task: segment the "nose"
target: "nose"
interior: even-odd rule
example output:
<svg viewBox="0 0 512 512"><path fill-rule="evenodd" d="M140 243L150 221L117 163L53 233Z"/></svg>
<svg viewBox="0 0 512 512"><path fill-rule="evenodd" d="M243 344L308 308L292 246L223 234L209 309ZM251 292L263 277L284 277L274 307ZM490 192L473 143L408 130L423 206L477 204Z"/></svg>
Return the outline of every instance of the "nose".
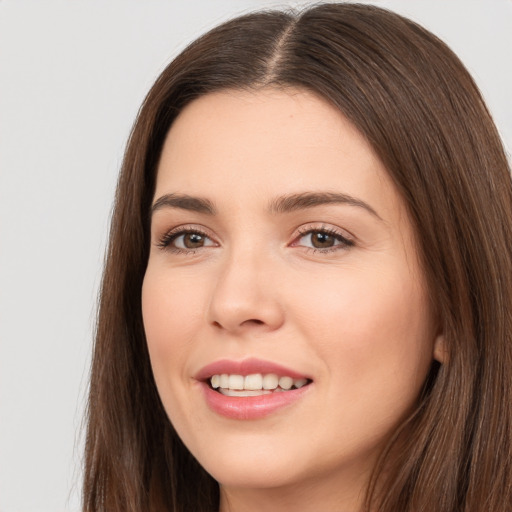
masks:
<svg viewBox="0 0 512 512"><path fill-rule="evenodd" d="M284 323L284 312L275 279L276 268L268 258L253 251L230 254L222 264L212 294L208 310L209 322L216 328L237 335L255 332L263 333L278 329Z"/></svg>

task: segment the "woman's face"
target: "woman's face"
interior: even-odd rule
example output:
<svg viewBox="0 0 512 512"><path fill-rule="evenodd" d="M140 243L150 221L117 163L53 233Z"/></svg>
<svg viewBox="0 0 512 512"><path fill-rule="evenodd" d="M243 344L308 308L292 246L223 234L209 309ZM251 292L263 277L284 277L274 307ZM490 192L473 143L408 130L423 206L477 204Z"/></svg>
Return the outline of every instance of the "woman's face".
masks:
<svg viewBox="0 0 512 512"><path fill-rule="evenodd" d="M207 95L186 106L167 136L159 164L151 227L151 250L142 293L143 316L152 367L160 396L171 422L190 451L224 488L276 488L332 481L350 482L354 489L365 480L382 445L415 403L432 361L440 349L409 219L402 201L383 166L361 134L334 108L308 92L266 89L256 92L228 91Z"/></svg>

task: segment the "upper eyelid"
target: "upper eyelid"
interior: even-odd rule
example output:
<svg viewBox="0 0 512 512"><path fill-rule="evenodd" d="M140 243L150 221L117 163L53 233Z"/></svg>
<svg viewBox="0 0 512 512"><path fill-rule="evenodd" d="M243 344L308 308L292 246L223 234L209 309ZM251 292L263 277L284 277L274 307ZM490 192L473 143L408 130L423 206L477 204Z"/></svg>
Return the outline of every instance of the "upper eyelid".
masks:
<svg viewBox="0 0 512 512"><path fill-rule="evenodd" d="M159 238L173 234L179 234L183 233L196 232L204 235L214 239L219 238L212 234L211 230L201 225L197 224L181 224L174 227L162 230L159 234L155 235Z"/></svg>
<svg viewBox="0 0 512 512"><path fill-rule="evenodd" d="M294 235L291 235L295 238L298 236L303 236L311 232L325 231L332 234L336 234L351 241L355 242L358 239L351 232L344 228L323 222L313 222L309 223L303 224L297 228L293 231Z"/></svg>
<svg viewBox="0 0 512 512"><path fill-rule="evenodd" d="M300 240L315 233L324 233L338 241L341 245L350 246L355 245L355 241L348 237L347 237L340 233L336 231L318 230L310 230L303 232L305 233L300 234L295 238L291 244L293 246L298 246L302 245L297 242Z"/></svg>
<svg viewBox="0 0 512 512"><path fill-rule="evenodd" d="M156 239L154 242L157 247L161 249L167 249L174 240L188 233L197 233L208 238L218 244L218 239L210 234L210 230L202 226L191 224L182 224L166 230L163 233L156 235ZM186 252L186 249L182 250Z"/></svg>

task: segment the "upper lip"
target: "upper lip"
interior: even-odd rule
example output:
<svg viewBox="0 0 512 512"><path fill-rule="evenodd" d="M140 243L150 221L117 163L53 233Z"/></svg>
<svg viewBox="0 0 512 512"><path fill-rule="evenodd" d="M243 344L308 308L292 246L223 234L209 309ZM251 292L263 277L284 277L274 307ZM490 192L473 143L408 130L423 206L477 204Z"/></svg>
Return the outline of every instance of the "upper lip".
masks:
<svg viewBox="0 0 512 512"><path fill-rule="evenodd" d="M196 374L195 379L201 381L206 381L214 375L224 374L247 375L260 373L263 374L268 374L272 373L281 376L288 376L295 379L308 378L308 376L279 364L269 361L253 358L249 358L238 361L226 359L217 360L205 366Z"/></svg>

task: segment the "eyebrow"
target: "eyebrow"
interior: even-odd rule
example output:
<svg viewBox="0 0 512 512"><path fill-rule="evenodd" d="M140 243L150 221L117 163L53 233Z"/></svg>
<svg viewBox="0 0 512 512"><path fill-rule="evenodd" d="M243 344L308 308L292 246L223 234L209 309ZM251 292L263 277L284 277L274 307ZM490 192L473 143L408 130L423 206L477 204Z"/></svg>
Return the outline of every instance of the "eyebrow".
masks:
<svg viewBox="0 0 512 512"><path fill-rule="evenodd" d="M351 206L359 207L364 209L380 220L383 220L374 209L367 203L359 199L344 193L326 192L306 192L278 197L270 202L269 208L272 213L286 213L302 209L310 208L322 205L333 204L345 204Z"/></svg>
<svg viewBox="0 0 512 512"><path fill-rule="evenodd" d="M216 215L216 209L213 203L209 200L205 198L195 197L184 194L174 194L166 194L157 199L151 208L151 215L156 211L166 207L169 208L174 208L183 209L188 211L192 211L209 215Z"/></svg>
<svg viewBox="0 0 512 512"><path fill-rule="evenodd" d="M367 203L359 199L344 193L326 192L306 192L281 196L270 201L269 206L269 211L274 214L281 214L328 204L344 204L357 207L364 209L380 220L383 220L374 209ZM175 208L210 215L217 215L217 210L213 202L206 198L196 197L185 194L171 193L173 194L166 194L157 199L151 208L151 214L158 210L165 208Z"/></svg>

